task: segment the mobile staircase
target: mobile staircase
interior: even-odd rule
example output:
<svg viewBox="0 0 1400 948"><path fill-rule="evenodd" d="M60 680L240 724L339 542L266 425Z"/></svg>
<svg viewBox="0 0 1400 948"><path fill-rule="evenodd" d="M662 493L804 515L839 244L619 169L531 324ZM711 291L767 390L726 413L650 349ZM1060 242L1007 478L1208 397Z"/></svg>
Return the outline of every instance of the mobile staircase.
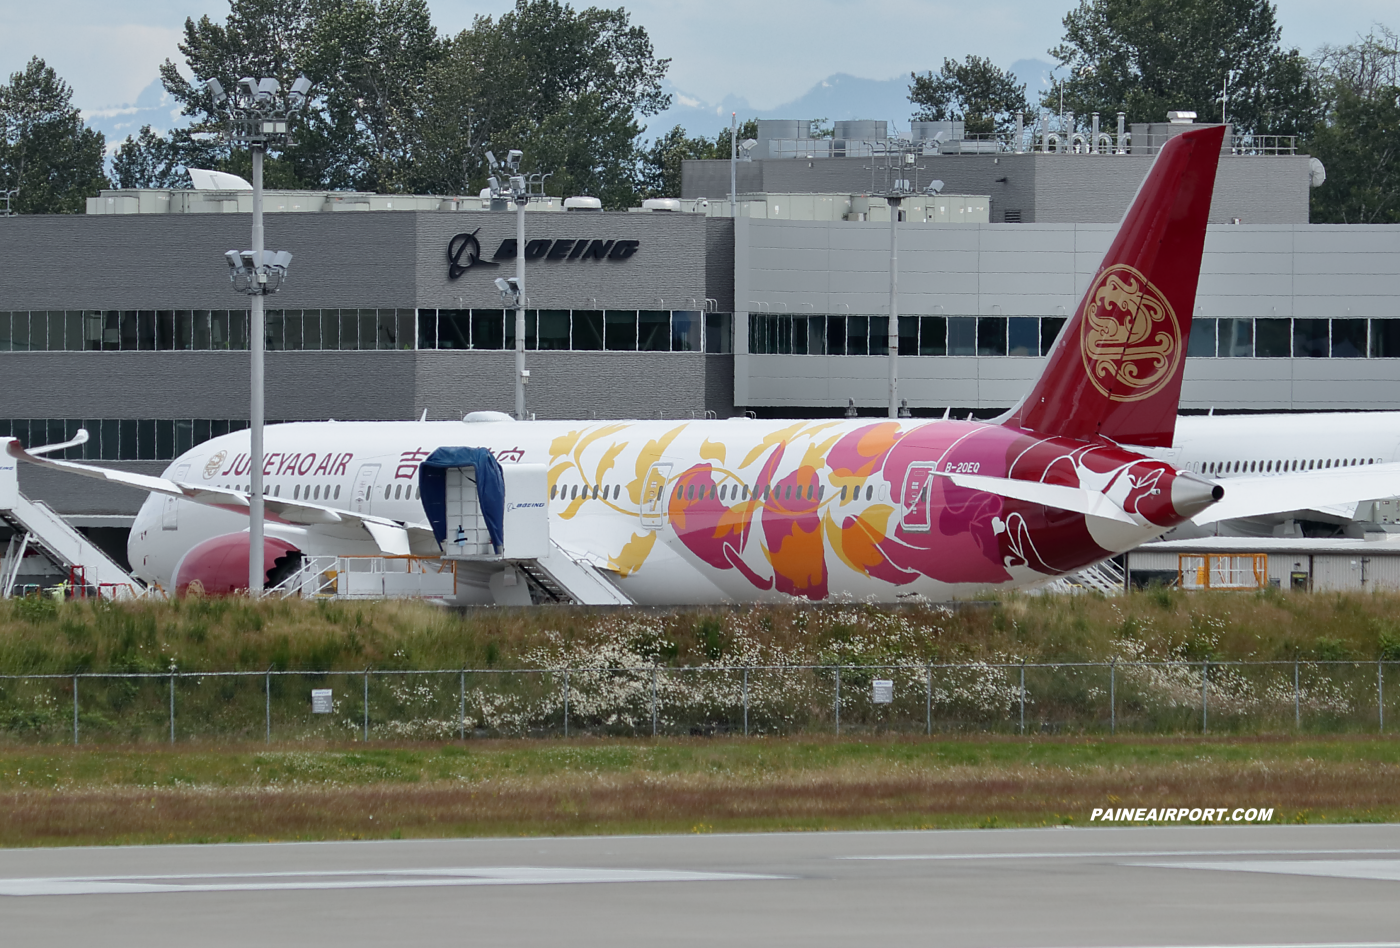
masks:
<svg viewBox="0 0 1400 948"><path fill-rule="evenodd" d="M0 439L0 518L13 532L0 565L0 598L10 598L20 573L24 558L32 549L38 551L67 574L71 595L113 598L134 598L145 594L145 589L104 552L43 502L30 500L18 490L17 461L4 452L4 442L13 439Z"/></svg>

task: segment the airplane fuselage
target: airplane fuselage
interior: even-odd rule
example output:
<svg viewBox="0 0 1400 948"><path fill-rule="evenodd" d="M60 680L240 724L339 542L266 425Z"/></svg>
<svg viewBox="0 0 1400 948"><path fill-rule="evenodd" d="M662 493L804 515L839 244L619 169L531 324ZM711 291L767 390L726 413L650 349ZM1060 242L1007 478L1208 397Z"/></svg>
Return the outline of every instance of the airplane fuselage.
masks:
<svg viewBox="0 0 1400 948"><path fill-rule="evenodd" d="M267 428L264 468L266 493L411 523L426 521L418 490L418 464L439 446L487 447L502 464L542 464L548 468L550 537L565 550L608 572L622 590L639 603L712 603L757 600L853 598L887 602L916 595L940 601L991 588L1036 585L1156 537L1207 503L1198 477L1181 478L1171 465L1112 445L1085 443L974 421L868 420L734 421L294 423ZM138 577L174 589L182 556L202 541L247 531L247 514L152 495L136 518L128 549ZM981 475L1101 490L1130 513L1132 523L1079 514L956 486L935 472ZM203 443L171 463L165 476L179 483L248 490L248 434L245 430ZM309 555L380 555L374 541L360 528L311 528L268 520L267 534ZM417 555L440 555L419 545Z"/></svg>

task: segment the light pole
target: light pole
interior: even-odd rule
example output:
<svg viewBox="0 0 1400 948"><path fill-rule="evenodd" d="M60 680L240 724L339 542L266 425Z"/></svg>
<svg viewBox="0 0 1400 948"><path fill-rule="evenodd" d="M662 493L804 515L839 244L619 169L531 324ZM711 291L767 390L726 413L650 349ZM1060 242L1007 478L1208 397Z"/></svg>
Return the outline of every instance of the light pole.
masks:
<svg viewBox="0 0 1400 948"><path fill-rule="evenodd" d="M515 415L518 420L526 420L525 386L529 378L529 372L525 366L526 321L525 316L525 209L529 199L527 181L519 172L523 154L519 149L508 151L505 166L500 165L491 151L486 152L488 164L493 172L510 171L507 183L503 188L498 173L493 173L487 180L493 198L500 200L513 199L516 211L516 277L508 279L498 279L494 282L501 291L503 305L515 307Z"/></svg>
<svg viewBox="0 0 1400 948"><path fill-rule="evenodd" d="M887 330L889 389L888 418L899 418L898 363L899 334L898 329L898 256L897 225L903 195L889 194L886 198L889 207L891 223L890 234L890 275L889 298L889 320Z"/></svg>
<svg viewBox="0 0 1400 948"><path fill-rule="evenodd" d="M311 82L302 75L284 95L277 79L241 77L232 95L227 94L216 78L205 82L217 108L225 108L228 118L226 136L231 145L246 145L251 151L253 193L251 250L225 253L234 290L250 297L249 341L251 370L250 401L249 596L259 597L265 585L263 451L264 403L265 296L276 292L284 281L293 255L285 251L269 252L264 247L263 206L263 160L267 147L292 144L288 131L289 120L301 111L311 87Z"/></svg>

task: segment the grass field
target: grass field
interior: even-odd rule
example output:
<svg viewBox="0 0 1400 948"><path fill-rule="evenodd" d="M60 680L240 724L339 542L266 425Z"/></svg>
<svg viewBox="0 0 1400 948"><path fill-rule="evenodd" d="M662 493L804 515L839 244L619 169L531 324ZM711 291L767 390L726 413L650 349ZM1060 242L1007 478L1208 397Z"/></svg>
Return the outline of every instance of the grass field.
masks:
<svg viewBox="0 0 1400 948"><path fill-rule="evenodd" d="M0 602L0 674L69 673L77 671L165 672L173 665L183 670L357 670L365 668L476 668L608 664L871 664L901 659L932 663L969 660L1106 661L1111 658L1364 660L1400 659L1400 593L1188 593L1158 589L1122 597L1013 595L965 609L926 604L878 607L855 603L594 612L568 608L494 609L454 612L415 602L318 602L193 598L168 602L108 603L28 599Z"/></svg>
<svg viewBox="0 0 1400 948"><path fill-rule="evenodd" d="M1093 739L786 739L680 739L609 741L486 741L444 745L183 747L177 749L7 749L0 752L0 846L525 835L956 827L1085 824L1093 807L1273 807L1275 822L1392 821L1400 817L1400 741L1377 738L1285 739Z"/></svg>

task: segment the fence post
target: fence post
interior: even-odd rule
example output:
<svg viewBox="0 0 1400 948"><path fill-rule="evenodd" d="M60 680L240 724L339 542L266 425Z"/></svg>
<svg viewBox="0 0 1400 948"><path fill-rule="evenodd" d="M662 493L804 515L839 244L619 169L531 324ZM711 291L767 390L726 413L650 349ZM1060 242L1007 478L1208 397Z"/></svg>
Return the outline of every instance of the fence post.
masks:
<svg viewBox="0 0 1400 948"><path fill-rule="evenodd" d="M749 737L749 717L748 694L749 667L744 667L743 672L742 694L743 710L743 732L745 737Z"/></svg>
<svg viewBox="0 0 1400 948"><path fill-rule="evenodd" d="M463 667L459 674L459 740L465 740L465 670Z"/></svg>
<svg viewBox="0 0 1400 948"><path fill-rule="evenodd" d="M657 679L658 669L654 663L652 671L651 698L652 737L657 736L658 729L657 712Z"/></svg>
<svg viewBox="0 0 1400 948"><path fill-rule="evenodd" d="M1382 660L1378 660L1377 664L1378 708L1378 733L1383 733L1384 729L1383 686L1383 665Z"/></svg>
<svg viewBox="0 0 1400 948"><path fill-rule="evenodd" d="M270 744L270 695L271 667L265 674L265 742Z"/></svg>
<svg viewBox="0 0 1400 948"><path fill-rule="evenodd" d="M1202 734L1207 733L1208 727L1208 701L1207 696L1208 670L1209 660L1203 661L1202 682Z"/></svg>
<svg viewBox="0 0 1400 948"><path fill-rule="evenodd" d="M74 746L79 745L79 717L78 677L75 673L73 677L73 738Z"/></svg>
<svg viewBox="0 0 1400 948"><path fill-rule="evenodd" d="M564 736L569 738L570 728L570 673L567 668L564 672Z"/></svg>
<svg viewBox="0 0 1400 948"><path fill-rule="evenodd" d="M367 668L364 673L363 686L363 741L368 743L369 725L368 691L369 679L369 669Z"/></svg>
<svg viewBox="0 0 1400 948"><path fill-rule="evenodd" d="M1021 735L1025 735L1025 659L1023 658L1020 668L1019 689L1019 697L1020 715L1019 730Z"/></svg>
<svg viewBox="0 0 1400 948"><path fill-rule="evenodd" d="M840 676L841 666L838 664L835 668L835 696L834 700L835 730L836 735L840 736L840 711L841 707L840 686Z"/></svg>
<svg viewBox="0 0 1400 948"><path fill-rule="evenodd" d="M1294 669L1294 688L1295 710L1295 729L1301 730L1300 692L1299 679L1299 663L1295 658Z"/></svg>
<svg viewBox="0 0 1400 948"><path fill-rule="evenodd" d="M932 681L932 670L931 665L926 665L926 735L930 737L932 732L931 715Z"/></svg>
<svg viewBox="0 0 1400 948"><path fill-rule="evenodd" d="M1111 735L1116 734L1116 656L1114 656L1110 665L1110 731Z"/></svg>
<svg viewBox="0 0 1400 948"><path fill-rule="evenodd" d="M175 744L175 674L173 671L170 677L169 694L169 713L170 743Z"/></svg>

